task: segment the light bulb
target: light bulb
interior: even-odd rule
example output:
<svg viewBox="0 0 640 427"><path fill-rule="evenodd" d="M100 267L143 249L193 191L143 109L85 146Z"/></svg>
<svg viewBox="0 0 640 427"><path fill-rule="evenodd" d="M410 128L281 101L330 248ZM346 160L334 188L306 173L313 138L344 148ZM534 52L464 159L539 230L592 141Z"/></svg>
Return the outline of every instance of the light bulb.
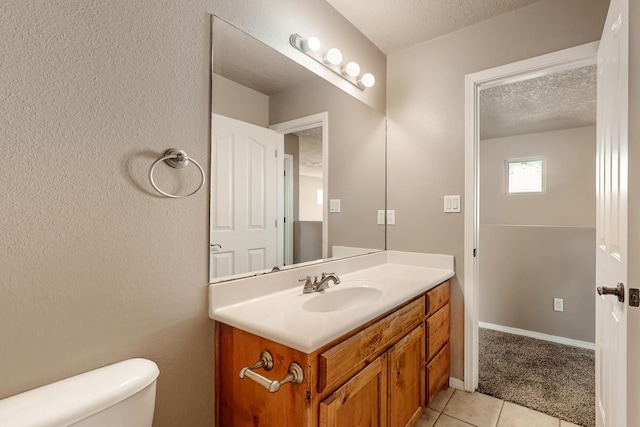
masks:
<svg viewBox="0 0 640 427"><path fill-rule="evenodd" d="M311 51L316 52L320 49L321 45L320 41L318 37L312 36L306 41L306 47L305 51Z"/></svg>
<svg viewBox="0 0 640 427"><path fill-rule="evenodd" d="M342 73L351 77L357 77L360 73L360 65L353 61L346 64L346 65L342 67Z"/></svg>
<svg viewBox="0 0 640 427"><path fill-rule="evenodd" d="M364 74L363 74L359 81L364 86L368 88L373 87L375 84L375 77L370 73L366 73Z"/></svg>
<svg viewBox="0 0 640 427"><path fill-rule="evenodd" d="M342 61L342 54L340 50L336 48L330 48L324 57L324 62L334 65L339 65Z"/></svg>

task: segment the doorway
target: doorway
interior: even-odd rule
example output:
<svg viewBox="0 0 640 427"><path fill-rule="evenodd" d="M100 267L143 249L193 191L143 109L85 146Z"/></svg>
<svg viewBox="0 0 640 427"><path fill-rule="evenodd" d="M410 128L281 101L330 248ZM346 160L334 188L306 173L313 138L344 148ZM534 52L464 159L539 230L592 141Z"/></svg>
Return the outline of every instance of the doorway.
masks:
<svg viewBox="0 0 640 427"><path fill-rule="evenodd" d="M595 282L595 217L596 65L592 64L555 72L480 90L479 195L478 287L479 291L479 392L524 406L582 426L594 426L593 408L595 404L595 307L593 293Z"/></svg>
<svg viewBox="0 0 640 427"><path fill-rule="evenodd" d="M465 199L467 208L465 216L465 265L464 272L465 282L464 286L465 298L465 371L464 386L466 391L473 391L478 388L479 368L479 345L480 297L479 293L480 279L479 260L483 255L481 249L481 238L480 182L481 178L480 161L481 155L480 138L481 134L480 119L480 108L481 91L502 86L531 80L533 78L593 65L596 58L598 43L596 42L569 49L468 75L466 79L466 168ZM532 160L529 155L525 157L505 160L518 160L524 163ZM503 173L508 173L508 164L505 163Z"/></svg>
<svg viewBox="0 0 640 427"><path fill-rule="evenodd" d="M324 112L269 126L280 135L279 151L283 153L282 159L290 158L290 179L285 178L286 172L282 174L280 186L280 200L285 200L282 209L285 225L282 240L285 259L288 256L292 263L306 262L328 257L328 186L328 113ZM304 241L304 245L295 242ZM286 171L285 164L282 168Z"/></svg>

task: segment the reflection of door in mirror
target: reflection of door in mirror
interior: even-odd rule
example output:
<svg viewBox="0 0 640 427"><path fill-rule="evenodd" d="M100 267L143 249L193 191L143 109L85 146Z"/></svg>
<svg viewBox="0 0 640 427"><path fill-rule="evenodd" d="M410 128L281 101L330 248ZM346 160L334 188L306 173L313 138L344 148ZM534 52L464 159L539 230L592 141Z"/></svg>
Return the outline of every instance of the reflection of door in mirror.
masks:
<svg viewBox="0 0 640 427"><path fill-rule="evenodd" d="M282 263L277 251L277 163L276 158L278 135L274 131L213 113L212 118L212 187L211 240L212 246L210 272L211 277L215 278L265 269Z"/></svg>

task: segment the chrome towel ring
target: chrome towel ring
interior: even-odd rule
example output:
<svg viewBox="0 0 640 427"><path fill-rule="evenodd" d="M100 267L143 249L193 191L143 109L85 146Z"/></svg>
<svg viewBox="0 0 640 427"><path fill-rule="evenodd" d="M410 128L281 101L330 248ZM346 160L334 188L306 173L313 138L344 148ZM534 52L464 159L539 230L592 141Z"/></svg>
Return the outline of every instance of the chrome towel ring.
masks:
<svg viewBox="0 0 640 427"><path fill-rule="evenodd" d="M162 157L155 161L152 165L149 171L149 179L154 189L164 196L171 198L183 198L188 197L196 193L204 186L206 179L206 175L201 165L192 158L190 158L184 150L174 149L173 148L165 151ZM197 166L201 174L201 181L198 187L191 193L184 195L176 195L168 193L160 189L156 184L154 180L153 173L156 166L163 161L172 168L182 168L187 167L190 161Z"/></svg>

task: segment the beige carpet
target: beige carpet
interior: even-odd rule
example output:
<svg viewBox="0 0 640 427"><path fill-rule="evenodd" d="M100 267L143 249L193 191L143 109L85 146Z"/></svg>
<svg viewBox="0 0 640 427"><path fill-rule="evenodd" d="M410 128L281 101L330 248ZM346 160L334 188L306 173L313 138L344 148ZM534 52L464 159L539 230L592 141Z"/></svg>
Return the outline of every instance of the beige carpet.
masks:
<svg viewBox="0 0 640 427"><path fill-rule="evenodd" d="M519 404L581 426L590 427L595 426L595 360L594 351L486 329L480 328L479 386L478 391L504 400Z"/></svg>

